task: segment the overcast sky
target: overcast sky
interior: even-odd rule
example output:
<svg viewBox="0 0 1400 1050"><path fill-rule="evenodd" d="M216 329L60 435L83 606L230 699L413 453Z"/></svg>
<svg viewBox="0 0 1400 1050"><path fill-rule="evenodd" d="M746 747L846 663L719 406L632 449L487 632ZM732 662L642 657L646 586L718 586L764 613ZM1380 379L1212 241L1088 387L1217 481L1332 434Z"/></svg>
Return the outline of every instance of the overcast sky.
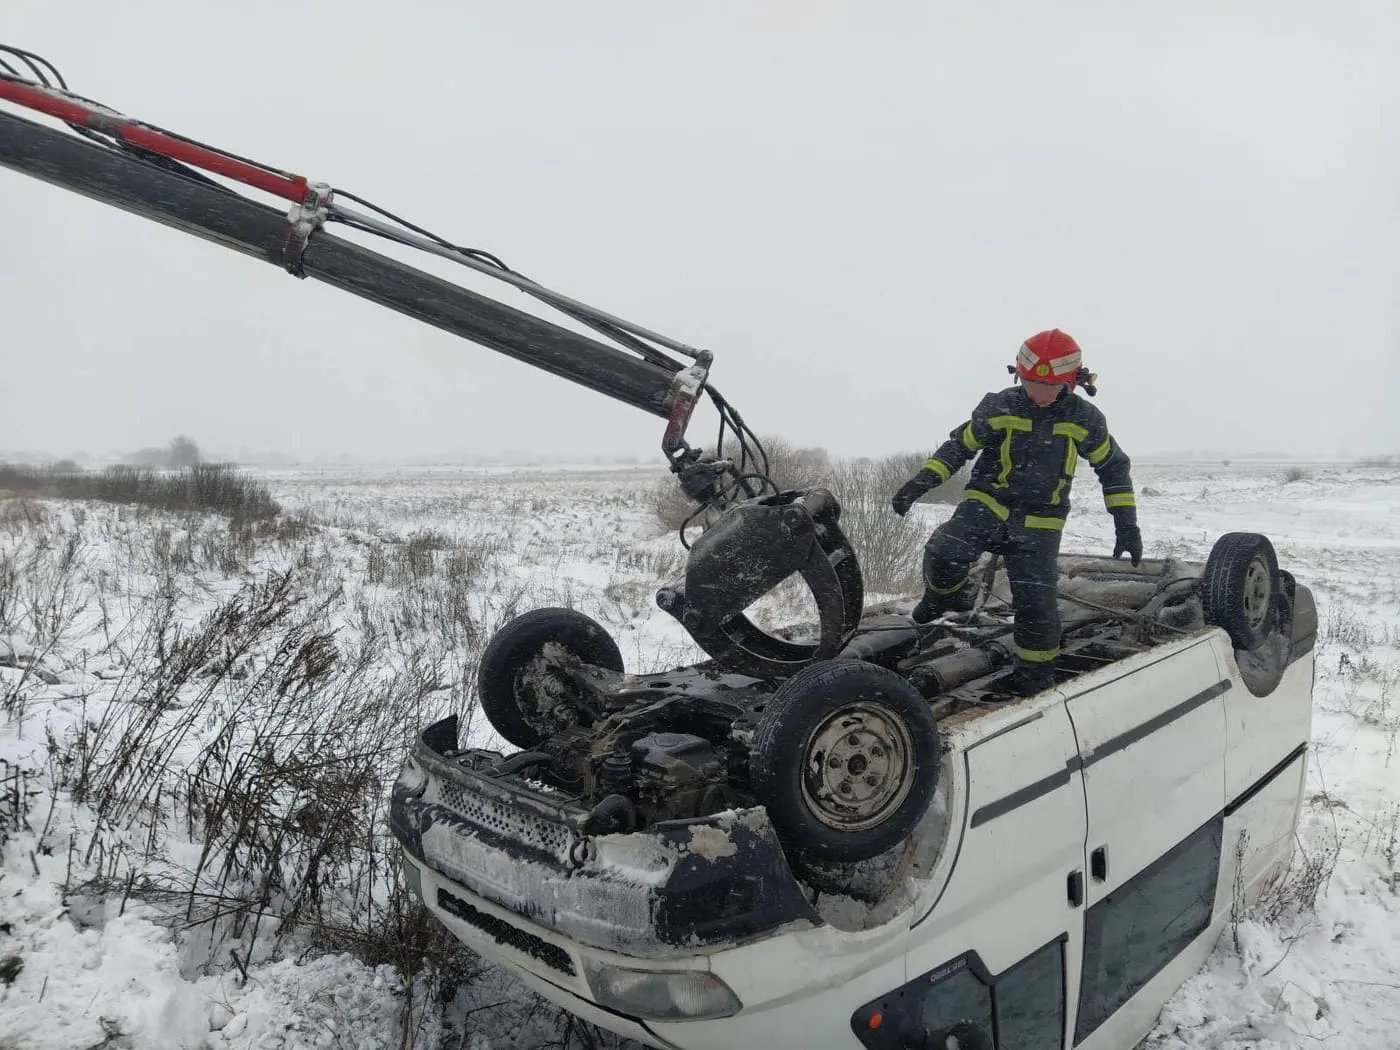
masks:
<svg viewBox="0 0 1400 1050"><path fill-rule="evenodd" d="M1400 5L1391 0L1182 3L627 3L263 0L218 4L170 0L5 0L0 39L51 58L75 90L127 114L359 193L458 242L486 248L547 285L716 353L712 379L757 431L850 454L934 448L987 390L1001 388L1019 342L1055 325L1076 336L1101 382L1097 403L1130 454L1186 449L1326 455L1400 452ZM209 450L278 449L300 456L419 457L518 450L659 456L661 420L354 297L0 168L1 450L104 451L161 443L183 430ZM500 285L512 306L531 302Z"/></svg>

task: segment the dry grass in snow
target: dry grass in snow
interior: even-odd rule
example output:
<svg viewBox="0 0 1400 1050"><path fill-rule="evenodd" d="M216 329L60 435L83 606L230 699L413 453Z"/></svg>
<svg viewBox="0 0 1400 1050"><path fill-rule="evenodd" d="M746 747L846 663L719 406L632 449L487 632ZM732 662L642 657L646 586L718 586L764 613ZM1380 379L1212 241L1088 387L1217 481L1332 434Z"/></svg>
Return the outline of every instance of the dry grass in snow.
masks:
<svg viewBox="0 0 1400 1050"><path fill-rule="evenodd" d="M0 499L0 1046L46 1050L63 1047L609 1047L622 1043L559 1014L453 943L399 890L396 852L384 824L387 792L410 734L442 714L460 712L477 742L496 740L474 708L474 662L484 640L504 620L538 605L572 605L607 625L632 670L658 670L702 655L652 597L684 564L677 537L656 522L656 470L438 470L399 471L282 471L260 474L281 514L261 517L108 503L41 492ZM1293 869L1251 914L1240 916L1206 968L1173 999L1147 1045L1156 1050L1386 1046L1400 1025L1400 754L1400 469L1314 467L1282 486L1279 467L1144 467L1137 470L1148 553L1203 557L1222 531L1261 531L1273 537L1283 564L1316 590L1323 622L1310 779ZM919 548L950 505L922 503L902 523L888 512L888 496L906 475L875 462L830 468L876 594L916 592ZM1086 477L1064 548L1108 553L1113 533ZM753 610L767 624L802 615L800 597L785 588Z"/></svg>

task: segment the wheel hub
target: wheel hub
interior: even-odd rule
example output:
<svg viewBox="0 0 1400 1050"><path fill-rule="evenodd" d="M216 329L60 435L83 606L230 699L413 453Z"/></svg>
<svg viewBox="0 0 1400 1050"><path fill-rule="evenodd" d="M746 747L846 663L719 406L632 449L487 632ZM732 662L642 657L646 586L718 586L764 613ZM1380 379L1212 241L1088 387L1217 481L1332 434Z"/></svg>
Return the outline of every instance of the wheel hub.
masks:
<svg viewBox="0 0 1400 1050"><path fill-rule="evenodd" d="M577 705L577 689L556 662L542 652L532 660L517 682L517 697L521 711L528 722L545 736L579 722L579 713Z"/></svg>
<svg viewBox="0 0 1400 1050"><path fill-rule="evenodd" d="M1243 609L1246 620L1251 628L1258 629L1264 622L1267 616L1272 592L1272 582L1268 568L1262 559L1256 558L1250 562L1246 571L1243 592Z"/></svg>
<svg viewBox="0 0 1400 1050"><path fill-rule="evenodd" d="M817 725L809 737L804 756L803 799L815 817L827 826L841 831L857 831L877 826L902 804L909 792L912 768L913 741L903 721L878 704L858 703L841 709Z"/></svg>

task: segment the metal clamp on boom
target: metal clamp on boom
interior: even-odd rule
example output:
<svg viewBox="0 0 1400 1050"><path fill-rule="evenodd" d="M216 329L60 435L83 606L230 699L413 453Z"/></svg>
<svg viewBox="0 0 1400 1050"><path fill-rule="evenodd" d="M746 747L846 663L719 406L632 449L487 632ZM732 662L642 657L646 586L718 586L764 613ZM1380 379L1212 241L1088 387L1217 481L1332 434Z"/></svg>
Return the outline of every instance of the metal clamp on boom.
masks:
<svg viewBox="0 0 1400 1050"><path fill-rule="evenodd" d="M287 214L288 228L282 254L283 267L291 274L301 279L307 277L301 261L312 233L324 226L329 216L333 192L331 186L325 183L310 183L302 203L292 205Z"/></svg>

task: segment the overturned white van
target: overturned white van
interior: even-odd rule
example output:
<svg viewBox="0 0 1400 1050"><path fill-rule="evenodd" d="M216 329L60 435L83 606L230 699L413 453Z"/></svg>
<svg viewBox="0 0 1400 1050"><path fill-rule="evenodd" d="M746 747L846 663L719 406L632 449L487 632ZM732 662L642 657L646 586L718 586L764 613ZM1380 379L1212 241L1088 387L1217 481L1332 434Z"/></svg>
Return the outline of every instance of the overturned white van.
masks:
<svg viewBox="0 0 1400 1050"><path fill-rule="evenodd" d="M456 937L584 1019L658 1047L956 1047L986 1050L1124 1050L1146 1033L1167 997L1203 962L1227 921L1287 867L1304 781L1311 712L1316 611L1309 591L1279 567L1266 537L1237 533L1221 537L1206 564L1061 556L1062 655L1055 687L1028 699L1000 699L995 685L1009 668L1010 622L1005 577L983 565L986 600L975 611L916 626L905 602L870 607L842 655L776 683L722 673L705 663L655 675L628 675L602 629L569 610L540 610L503 629L483 656L483 701L517 754L458 748L455 718L425 728L393 792L393 822L411 887Z"/></svg>

